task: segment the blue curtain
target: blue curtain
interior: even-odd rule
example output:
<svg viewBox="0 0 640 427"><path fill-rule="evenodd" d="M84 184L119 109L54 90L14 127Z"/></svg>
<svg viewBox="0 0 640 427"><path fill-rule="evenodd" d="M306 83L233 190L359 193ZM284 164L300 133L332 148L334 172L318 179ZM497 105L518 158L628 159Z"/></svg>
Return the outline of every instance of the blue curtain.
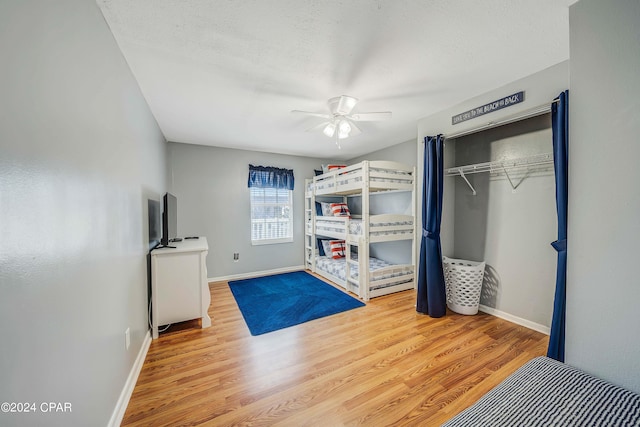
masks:
<svg viewBox="0 0 640 427"><path fill-rule="evenodd" d="M270 167L257 166L249 165L248 187L269 188L294 190L294 177L293 170Z"/></svg>
<svg viewBox="0 0 640 427"><path fill-rule="evenodd" d="M548 351L546 356L564 362L565 350L565 328L566 294L567 244L567 214L568 192L568 94L568 90L560 94L551 107L552 119L553 146L554 158L554 165L556 185L556 199L558 222L558 239L551 244L557 252L557 270L554 306Z"/></svg>
<svg viewBox="0 0 640 427"><path fill-rule="evenodd" d="M442 255L440 235L440 230L442 210L443 182L443 135L425 137L424 160L422 219L423 226L420 252L416 310L435 318L444 316L446 312L446 297L444 277L442 263Z"/></svg>

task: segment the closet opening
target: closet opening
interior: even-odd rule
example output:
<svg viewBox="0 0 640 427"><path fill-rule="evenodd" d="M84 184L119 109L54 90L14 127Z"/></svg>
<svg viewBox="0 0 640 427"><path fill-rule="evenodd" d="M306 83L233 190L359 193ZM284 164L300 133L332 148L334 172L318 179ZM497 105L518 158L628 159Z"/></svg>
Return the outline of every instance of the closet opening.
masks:
<svg viewBox="0 0 640 427"><path fill-rule="evenodd" d="M446 249L444 255L460 259L487 262L480 302L481 310L507 318L545 333L549 333L553 307L556 269L556 253L549 243L556 240L557 220L555 208L555 179L553 167L551 117L550 112L458 137L446 139L445 177L444 206L441 228L453 230L453 247ZM469 166L456 173L461 166Z"/></svg>

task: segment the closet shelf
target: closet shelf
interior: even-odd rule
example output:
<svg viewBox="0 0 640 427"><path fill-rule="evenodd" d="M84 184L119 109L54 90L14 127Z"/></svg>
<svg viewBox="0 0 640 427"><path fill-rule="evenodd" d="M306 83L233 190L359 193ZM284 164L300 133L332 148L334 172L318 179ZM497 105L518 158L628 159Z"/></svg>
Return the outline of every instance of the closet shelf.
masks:
<svg viewBox="0 0 640 427"><path fill-rule="evenodd" d="M494 173L504 172L507 177L514 192L519 184L515 186L507 171L511 170L525 168L526 169L553 164L553 153L544 153L536 155L514 159L480 163L449 168L445 172L445 176L461 176L465 181L472 191L474 195L478 194L465 175L485 172Z"/></svg>

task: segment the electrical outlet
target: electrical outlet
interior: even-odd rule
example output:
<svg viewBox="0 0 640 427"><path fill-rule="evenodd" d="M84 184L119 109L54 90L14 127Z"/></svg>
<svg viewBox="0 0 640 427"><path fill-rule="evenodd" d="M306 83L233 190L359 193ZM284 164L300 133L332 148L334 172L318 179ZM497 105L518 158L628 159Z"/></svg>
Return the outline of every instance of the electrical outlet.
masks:
<svg viewBox="0 0 640 427"><path fill-rule="evenodd" d="M127 328L125 331L125 349L128 350L130 346L130 328Z"/></svg>
<svg viewBox="0 0 640 427"><path fill-rule="evenodd" d="M233 260L237 262L239 259L239 253L234 253L233 256Z"/></svg>

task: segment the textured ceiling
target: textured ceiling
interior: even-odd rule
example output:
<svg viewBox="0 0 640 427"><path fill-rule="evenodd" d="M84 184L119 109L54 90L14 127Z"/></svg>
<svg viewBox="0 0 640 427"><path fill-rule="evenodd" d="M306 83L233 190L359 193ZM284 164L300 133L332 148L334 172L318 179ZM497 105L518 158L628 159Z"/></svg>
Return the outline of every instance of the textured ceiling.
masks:
<svg viewBox="0 0 640 427"><path fill-rule="evenodd" d="M568 6L576 0L282 0L96 0L99 5L165 137L170 141L345 160L415 138L418 119L568 59ZM344 94L361 99L354 112L393 111L393 118L386 122L360 122L362 134L343 141L341 150L321 132L305 132L323 119L292 114L291 109L326 112L326 99Z"/></svg>

